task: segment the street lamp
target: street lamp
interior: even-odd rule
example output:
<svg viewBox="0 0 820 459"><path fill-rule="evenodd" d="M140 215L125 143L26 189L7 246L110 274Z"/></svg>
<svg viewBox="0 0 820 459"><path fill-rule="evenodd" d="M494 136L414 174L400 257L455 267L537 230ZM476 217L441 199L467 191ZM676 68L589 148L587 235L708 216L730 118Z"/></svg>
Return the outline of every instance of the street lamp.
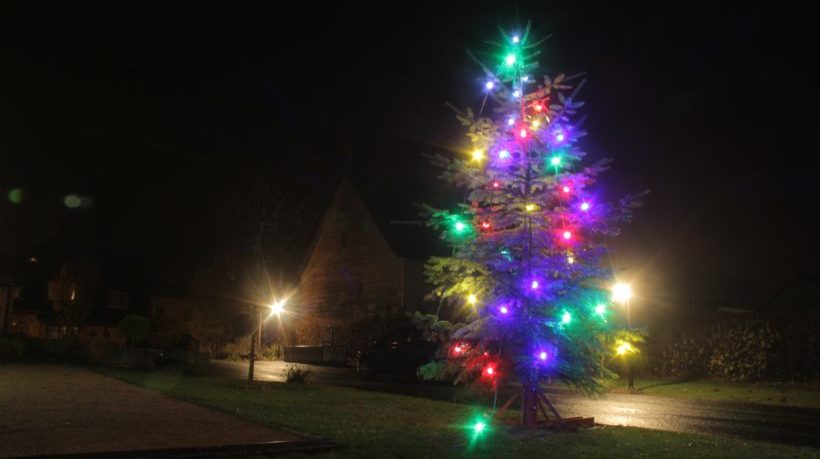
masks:
<svg viewBox="0 0 820 459"><path fill-rule="evenodd" d="M626 306L627 325L630 330L631 328L631 303L630 301L633 296L633 291L630 283L618 282L612 286L612 290L613 300ZM625 342L618 347L617 352L619 355L623 356L627 369L629 382L628 383L629 390L634 390L634 375L632 366L627 357L627 355L632 349L631 345Z"/></svg>
<svg viewBox="0 0 820 459"><path fill-rule="evenodd" d="M262 308L260 306L259 308L257 332L255 337L251 338L251 347L249 355L248 382L248 386L252 385L254 377L255 354L257 353L257 345L261 346L261 341L263 322ZM271 310L267 318L268 319L273 316L281 317L281 314L285 312L284 307L287 301L287 298L276 300L267 307Z"/></svg>
<svg viewBox="0 0 820 459"><path fill-rule="evenodd" d="M631 320L630 301L633 296L632 288L630 284L623 282L617 282L612 288L613 300L624 305L627 311L627 324L631 329Z"/></svg>

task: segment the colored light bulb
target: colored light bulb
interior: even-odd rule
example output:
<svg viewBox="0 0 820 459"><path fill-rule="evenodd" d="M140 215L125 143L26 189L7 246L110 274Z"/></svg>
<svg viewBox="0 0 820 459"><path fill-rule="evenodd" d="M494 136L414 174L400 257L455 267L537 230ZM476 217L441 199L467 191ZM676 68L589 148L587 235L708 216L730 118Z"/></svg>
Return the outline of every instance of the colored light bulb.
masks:
<svg viewBox="0 0 820 459"><path fill-rule="evenodd" d="M491 225L489 221L485 221L481 223L482 228L484 229L488 229L492 226Z"/></svg>
<svg viewBox="0 0 820 459"><path fill-rule="evenodd" d="M571 322L572 318L571 314L567 311L565 311L562 315L561 320L562 324L567 324Z"/></svg>
<svg viewBox="0 0 820 459"><path fill-rule="evenodd" d="M454 346L453 350L454 354L461 354L463 351L462 345L458 344Z"/></svg>
<svg viewBox="0 0 820 459"><path fill-rule="evenodd" d="M603 315L606 311L606 306L603 304L600 304L596 305L594 310L597 315Z"/></svg>
<svg viewBox="0 0 820 459"><path fill-rule="evenodd" d="M544 107L540 104L535 104L533 108L536 110L534 111L540 112L542 111Z"/></svg>
<svg viewBox="0 0 820 459"><path fill-rule="evenodd" d="M513 35L512 38L512 42L516 44L520 42L520 36L516 35Z"/></svg>
<svg viewBox="0 0 820 459"><path fill-rule="evenodd" d="M538 289L540 285L538 281L539 280L533 280L530 285L531 289L536 290L534 289Z"/></svg>
<svg viewBox="0 0 820 459"><path fill-rule="evenodd" d="M527 130L522 128L519 133L519 136L522 138L526 138L527 136Z"/></svg>
<svg viewBox="0 0 820 459"><path fill-rule="evenodd" d="M589 210L590 208L590 204L587 202L583 202L580 207L581 210L585 212Z"/></svg>
<svg viewBox="0 0 820 459"><path fill-rule="evenodd" d="M565 135L563 131L561 130L556 130L554 134L553 133L553 137L556 143L562 143L565 139Z"/></svg>
<svg viewBox="0 0 820 459"><path fill-rule="evenodd" d="M630 343L624 342L617 347L616 351L618 355L623 355L629 352L633 349Z"/></svg>
<svg viewBox="0 0 820 459"><path fill-rule="evenodd" d="M492 90L494 88L495 84L493 81L487 81L485 84L485 88L488 90Z"/></svg>
<svg viewBox="0 0 820 459"><path fill-rule="evenodd" d="M466 228L466 227L465 223L459 221L454 224L454 227L457 232L463 232Z"/></svg>
<svg viewBox="0 0 820 459"><path fill-rule="evenodd" d="M569 186L564 186L562 189L563 192L565 193L569 193L571 189L570 188Z"/></svg>
<svg viewBox="0 0 820 459"><path fill-rule="evenodd" d="M545 351L541 351L539 355L539 359L542 361L546 361L548 357L548 353Z"/></svg>
<svg viewBox="0 0 820 459"><path fill-rule="evenodd" d="M488 376L493 376L495 373L495 369L491 366L487 366L484 371Z"/></svg>
<svg viewBox="0 0 820 459"><path fill-rule="evenodd" d="M506 150L501 150L499 153L499 158L502 159L509 159L511 155L509 151L505 149Z"/></svg>
<svg viewBox="0 0 820 459"><path fill-rule="evenodd" d="M513 96L517 98L521 96L521 91L517 89L513 91Z"/></svg>
<svg viewBox="0 0 820 459"><path fill-rule="evenodd" d="M534 211L536 207L535 205L530 203L525 206L525 210L528 212L530 212Z"/></svg>
<svg viewBox="0 0 820 459"><path fill-rule="evenodd" d="M469 294L467 297L467 302L471 305L476 305L477 303L477 296L474 294Z"/></svg>
<svg viewBox="0 0 820 459"><path fill-rule="evenodd" d="M533 128L533 129L537 129L540 125L540 121L538 120L533 120L531 124Z"/></svg>
<svg viewBox="0 0 820 459"><path fill-rule="evenodd" d="M564 231L562 235L562 237L566 240L567 240L571 239L572 235L573 234L569 231Z"/></svg>
<svg viewBox="0 0 820 459"><path fill-rule="evenodd" d="M515 63L517 59L515 55L513 54L508 54L505 59L505 63L509 66L511 66Z"/></svg>
<svg viewBox="0 0 820 459"><path fill-rule="evenodd" d="M507 307L508 306L501 306L499 309L499 311L503 314L507 315L509 311Z"/></svg>
<svg viewBox="0 0 820 459"><path fill-rule="evenodd" d="M522 81L527 82L529 81L529 76L526 75L522 77Z"/></svg>
<svg viewBox="0 0 820 459"><path fill-rule="evenodd" d="M494 181L492 185L494 189L495 188L499 188L500 187L500 183L498 181Z"/></svg>
<svg viewBox="0 0 820 459"><path fill-rule="evenodd" d="M481 433L485 430L486 426L485 422L479 421L473 425L473 429L476 434L480 434Z"/></svg>
<svg viewBox="0 0 820 459"><path fill-rule="evenodd" d="M550 160L550 164L554 166L556 166L560 165L561 161L561 160L559 156L553 156Z"/></svg>
<svg viewBox="0 0 820 459"><path fill-rule="evenodd" d="M514 117L510 117L509 119L508 117L507 123L510 127L511 126L515 124L515 119Z"/></svg>
<svg viewBox="0 0 820 459"><path fill-rule="evenodd" d="M480 161L484 158L484 154L483 150L477 149L471 153L472 160L476 161Z"/></svg>
<svg viewBox="0 0 820 459"><path fill-rule="evenodd" d="M570 264L574 264L575 260L573 256L568 256L567 259L567 263Z"/></svg>

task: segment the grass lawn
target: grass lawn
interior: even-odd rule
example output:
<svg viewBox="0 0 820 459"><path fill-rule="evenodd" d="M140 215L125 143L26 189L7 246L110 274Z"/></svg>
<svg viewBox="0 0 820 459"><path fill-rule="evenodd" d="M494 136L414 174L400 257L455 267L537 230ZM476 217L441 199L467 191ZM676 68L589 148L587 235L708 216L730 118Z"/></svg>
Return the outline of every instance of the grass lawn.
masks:
<svg viewBox="0 0 820 459"><path fill-rule="evenodd" d="M642 394L683 398L722 401L804 407L820 409L820 390L737 383L713 382L701 380L691 381L679 381L635 379L635 389ZM628 381L624 378L617 381L612 392L625 392Z"/></svg>
<svg viewBox="0 0 820 459"><path fill-rule="evenodd" d="M765 457L770 458L818 457L819 450L731 439L724 437L674 433L622 427L606 427L583 430L576 433L523 430L515 427L493 426L474 439L469 424L476 414L473 408L465 405L322 385L290 385L282 383L258 383L254 389L245 389L240 381L205 377L189 377L163 373L146 373L123 370L107 370L106 374L149 389L232 413L238 416L273 426L324 437L342 444L345 448L309 457L330 458L352 458L375 457L391 458L456 457L497 458L561 457L566 458L653 458L662 457L733 458Z"/></svg>

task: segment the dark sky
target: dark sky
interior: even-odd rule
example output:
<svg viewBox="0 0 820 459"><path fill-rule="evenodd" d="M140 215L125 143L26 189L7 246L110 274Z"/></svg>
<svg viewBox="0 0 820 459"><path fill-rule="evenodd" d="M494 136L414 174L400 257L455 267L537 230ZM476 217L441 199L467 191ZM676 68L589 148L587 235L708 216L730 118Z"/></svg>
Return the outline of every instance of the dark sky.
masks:
<svg viewBox="0 0 820 459"><path fill-rule="evenodd" d="M497 27L515 28L532 19L535 35L549 36L541 62L546 74L586 72L587 150L592 158L613 157L615 165L602 185L613 198L626 191L652 190L645 206L619 242L616 262L648 298L691 296L699 301L756 306L797 273L817 274L818 224L811 221L818 208L816 63L808 12L784 4L624 6L622 1L607 6L567 2L560 6L541 1L488 3L406 2L390 7L337 2L327 7L310 2L299 12L269 2L266 7L170 2L82 8L17 7L4 3L0 9L2 38L0 69L0 191L22 188L27 199L20 205L4 202L7 227L20 212L74 237L91 237L110 250L139 254L151 265L182 272L212 256L233 227L213 209L251 176L265 175L299 184L311 202L323 202L344 173L350 174L381 221L415 219L414 200L444 205L452 198L420 153L453 151L467 142L445 101L463 107L481 103L480 71L464 53L468 47L481 55L498 36ZM61 199L70 192L94 198L92 209L64 210Z"/></svg>

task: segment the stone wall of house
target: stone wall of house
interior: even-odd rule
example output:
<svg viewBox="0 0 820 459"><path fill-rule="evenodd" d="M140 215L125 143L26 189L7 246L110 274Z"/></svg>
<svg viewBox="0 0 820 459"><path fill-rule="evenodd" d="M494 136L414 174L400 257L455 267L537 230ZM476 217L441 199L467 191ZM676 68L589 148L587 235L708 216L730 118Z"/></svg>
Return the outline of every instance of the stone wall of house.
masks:
<svg viewBox="0 0 820 459"><path fill-rule="evenodd" d="M322 222L307 262L302 270L293 337L297 344L325 344L357 346L382 333L390 319L403 313L402 304L403 270L402 259L395 255L351 184L347 181L342 184Z"/></svg>

